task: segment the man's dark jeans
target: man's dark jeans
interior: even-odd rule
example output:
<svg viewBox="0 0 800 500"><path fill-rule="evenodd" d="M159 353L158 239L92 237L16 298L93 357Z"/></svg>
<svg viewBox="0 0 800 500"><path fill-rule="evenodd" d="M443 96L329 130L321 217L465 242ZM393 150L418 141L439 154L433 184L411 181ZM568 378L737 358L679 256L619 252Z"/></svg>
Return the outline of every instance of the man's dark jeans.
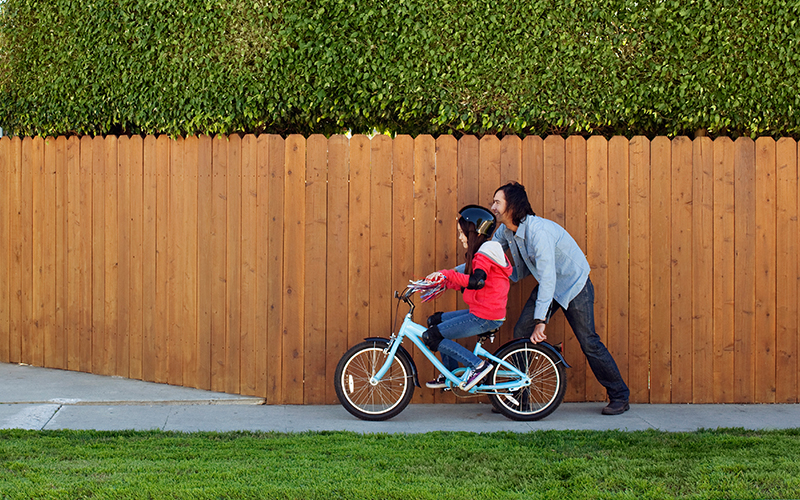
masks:
<svg viewBox="0 0 800 500"><path fill-rule="evenodd" d="M582 350L586 357L592 371L597 379L606 389L610 401L629 401L629 391L612 356L596 332L594 320L594 288L588 277L586 284L582 290L572 301L564 312L566 318L580 344ZM538 291L538 284L532 292L523 309L514 329L514 338L529 338L534 328L534 312ZM557 309L564 309L554 300L548 313L548 320Z"/></svg>

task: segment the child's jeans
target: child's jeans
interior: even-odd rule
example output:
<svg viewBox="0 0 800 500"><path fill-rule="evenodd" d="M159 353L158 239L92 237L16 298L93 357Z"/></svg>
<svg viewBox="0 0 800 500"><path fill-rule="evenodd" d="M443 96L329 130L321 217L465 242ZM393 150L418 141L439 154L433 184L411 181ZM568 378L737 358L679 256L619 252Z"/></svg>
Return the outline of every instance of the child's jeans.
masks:
<svg viewBox="0 0 800 500"><path fill-rule="evenodd" d="M457 368L459 362L465 366L476 368L480 364L481 360L469 350L457 343L452 339L459 339L478 335L498 328L502 325L504 320L488 320L479 318L466 310L449 311L442 314L442 322L437 326L440 333L444 338L439 345L438 349L441 354L442 362L447 369L451 371Z"/></svg>

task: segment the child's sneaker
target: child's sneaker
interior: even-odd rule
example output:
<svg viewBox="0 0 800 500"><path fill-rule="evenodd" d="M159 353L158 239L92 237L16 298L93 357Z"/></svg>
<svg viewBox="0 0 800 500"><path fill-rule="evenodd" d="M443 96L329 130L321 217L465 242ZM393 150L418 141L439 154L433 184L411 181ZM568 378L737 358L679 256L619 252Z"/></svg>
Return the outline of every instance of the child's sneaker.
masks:
<svg viewBox="0 0 800 500"><path fill-rule="evenodd" d="M433 389L441 389L447 387L446 379L444 375L440 374L437 378L431 381L426 382L426 387Z"/></svg>
<svg viewBox="0 0 800 500"><path fill-rule="evenodd" d="M463 387L463 390L468 391L471 389L487 376L493 369L493 365L487 361L485 359L479 366L473 369L466 382Z"/></svg>

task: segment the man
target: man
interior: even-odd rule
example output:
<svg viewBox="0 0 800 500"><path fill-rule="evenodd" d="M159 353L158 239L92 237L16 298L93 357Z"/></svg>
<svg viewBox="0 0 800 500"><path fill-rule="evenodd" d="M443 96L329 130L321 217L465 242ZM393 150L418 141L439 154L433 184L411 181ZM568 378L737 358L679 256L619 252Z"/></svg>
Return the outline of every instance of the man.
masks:
<svg viewBox="0 0 800 500"><path fill-rule="evenodd" d="M536 216L531 208L524 186L513 181L497 189L494 195L492 209L500 226L495 233L493 239L499 242L512 256L513 271L510 279L515 282L529 275L533 275L538 284L527 301L514 328L514 338L530 337L532 343L544 342L547 323L558 308L562 309L597 380L606 388L610 403L601 412L605 415L620 415L629 409L629 391L612 356L595 331L594 318L594 291L589 275L590 267L583 252L567 231L555 222Z"/></svg>

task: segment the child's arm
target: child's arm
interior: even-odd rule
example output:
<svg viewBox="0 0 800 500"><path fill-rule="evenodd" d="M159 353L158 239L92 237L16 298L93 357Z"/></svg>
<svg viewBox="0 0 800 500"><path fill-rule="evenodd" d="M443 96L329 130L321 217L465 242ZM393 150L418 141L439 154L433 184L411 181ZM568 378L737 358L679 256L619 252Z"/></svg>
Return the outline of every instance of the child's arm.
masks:
<svg viewBox="0 0 800 500"><path fill-rule="evenodd" d="M473 261L473 271L471 275L469 275L452 270L444 270L440 271L446 278L445 284L448 288L455 289L471 289L478 290L484 287L487 276L486 271L475 265L475 261Z"/></svg>

